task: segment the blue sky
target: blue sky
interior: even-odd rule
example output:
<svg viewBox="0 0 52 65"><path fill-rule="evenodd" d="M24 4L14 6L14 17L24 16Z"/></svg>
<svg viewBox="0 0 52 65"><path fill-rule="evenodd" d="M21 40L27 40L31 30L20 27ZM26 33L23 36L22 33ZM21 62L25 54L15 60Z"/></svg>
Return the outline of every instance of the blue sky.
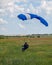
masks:
<svg viewBox="0 0 52 65"><path fill-rule="evenodd" d="M30 34L52 34L52 0L0 0L0 35L16 35L21 34L19 35ZM45 27L42 23L41 24L39 20L35 19L25 21L21 21L21 20L17 18L17 15L21 13L33 13L38 15L44 18L48 23L49 24L48 27Z"/></svg>

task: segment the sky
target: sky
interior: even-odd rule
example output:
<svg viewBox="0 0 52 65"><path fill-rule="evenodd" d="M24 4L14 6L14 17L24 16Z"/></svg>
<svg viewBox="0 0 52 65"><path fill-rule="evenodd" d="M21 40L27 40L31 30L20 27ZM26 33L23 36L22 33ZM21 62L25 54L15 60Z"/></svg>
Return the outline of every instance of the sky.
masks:
<svg viewBox="0 0 52 65"><path fill-rule="evenodd" d="M0 35L20 35L33 34L52 34L52 0L0 0ZM44 18L48 23L48 27L44 26L41 22L40 24L40 21L36 19L32 19L31 21L31 19L29 20L23 21L18 18L17 15L21 14L22 13L31 13L36 14Z"/></svg>

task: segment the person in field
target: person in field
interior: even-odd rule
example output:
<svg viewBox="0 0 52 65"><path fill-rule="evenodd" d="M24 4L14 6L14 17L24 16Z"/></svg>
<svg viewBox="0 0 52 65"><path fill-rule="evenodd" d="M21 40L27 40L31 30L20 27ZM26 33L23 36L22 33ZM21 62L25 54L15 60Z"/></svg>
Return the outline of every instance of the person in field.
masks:
<svg viewBox="0 0 52 65"><path fill-rule="evenodd" d="M25 42L22 48L22 51L25 51L28 47L29 49L29 44L28 46L27 42Z"/></svg>

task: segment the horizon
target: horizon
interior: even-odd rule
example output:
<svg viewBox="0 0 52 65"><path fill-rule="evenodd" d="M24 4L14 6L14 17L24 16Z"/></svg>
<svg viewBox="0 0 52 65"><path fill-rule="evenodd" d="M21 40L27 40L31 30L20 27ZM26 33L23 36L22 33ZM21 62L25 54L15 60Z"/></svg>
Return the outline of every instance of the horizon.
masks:
<svg viewBox="0 0 52 65"><path fill-rule="evenodd" d="M21 34L17 34L19 35L0 35L1 36L23 36L34 35L52 35L52 34L23 34L25 35Z"/></svg>

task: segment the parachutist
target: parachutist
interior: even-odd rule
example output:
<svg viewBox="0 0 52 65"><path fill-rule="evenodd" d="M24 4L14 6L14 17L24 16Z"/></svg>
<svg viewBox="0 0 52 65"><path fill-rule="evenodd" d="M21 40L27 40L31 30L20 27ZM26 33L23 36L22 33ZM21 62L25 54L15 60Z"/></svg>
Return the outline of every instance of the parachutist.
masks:
<svg viewBox="0 0 52 65"><path fill-rule="evenodd" d="M28 46L27 42L25 42L22 48L22 51L25 51L28 47L29 49L29 44Z"/></svg>

